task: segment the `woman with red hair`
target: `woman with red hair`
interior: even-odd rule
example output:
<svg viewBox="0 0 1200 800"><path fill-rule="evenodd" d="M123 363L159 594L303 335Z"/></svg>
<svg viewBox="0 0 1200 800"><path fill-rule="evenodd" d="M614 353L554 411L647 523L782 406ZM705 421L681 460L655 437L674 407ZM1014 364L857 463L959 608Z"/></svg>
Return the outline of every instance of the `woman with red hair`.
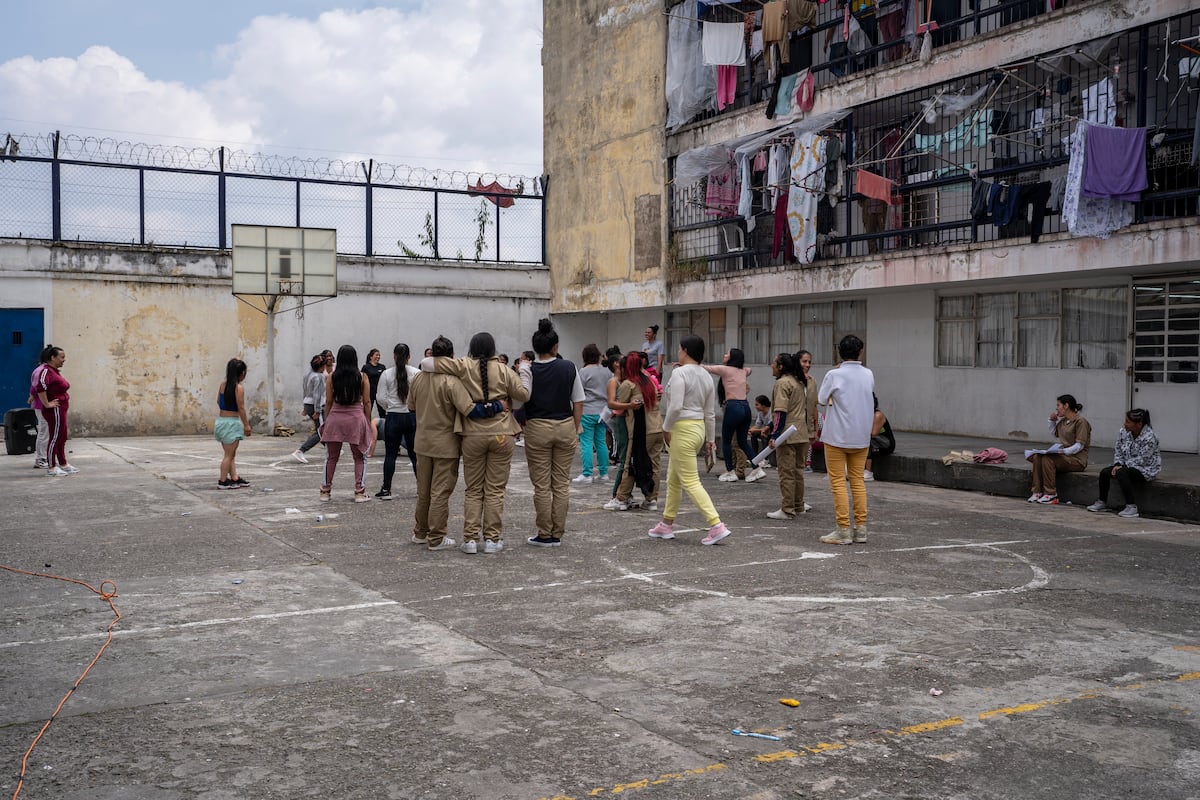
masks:
<svg viewBox="0 0 1200 800"><path fill-rule="evenodd" d="M657 510L659 469L663 447L662 420L658 402L658 385L645 370L642 353L632 352L626 355L623 362L624 379L617 389L616 398L617 404L626 407L625 419L629 436L622 479L615 497L604 506L607 510L625 510L629 508L633 489L635 485L643 492L643 508Z"/></svg>

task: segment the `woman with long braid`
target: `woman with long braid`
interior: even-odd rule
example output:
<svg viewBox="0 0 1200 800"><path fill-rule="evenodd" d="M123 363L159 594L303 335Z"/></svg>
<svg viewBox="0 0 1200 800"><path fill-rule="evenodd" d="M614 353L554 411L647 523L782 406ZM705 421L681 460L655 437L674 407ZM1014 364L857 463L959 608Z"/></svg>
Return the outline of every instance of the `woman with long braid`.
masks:
<svg viewBox="0 0 1200 800"><path fill-rule="evenodd" d="M408 404L410 380L418 374L417 370L409 365L410 349L407 344L397 343L393 349L394 365L381 374L376 401L385 410L384 429L385 452L381 490L375 496L381 500L392 500L391 487L400 446L404 443L414 472L416 472L416 455L414 449L416 425L416 416Z"/></svg>

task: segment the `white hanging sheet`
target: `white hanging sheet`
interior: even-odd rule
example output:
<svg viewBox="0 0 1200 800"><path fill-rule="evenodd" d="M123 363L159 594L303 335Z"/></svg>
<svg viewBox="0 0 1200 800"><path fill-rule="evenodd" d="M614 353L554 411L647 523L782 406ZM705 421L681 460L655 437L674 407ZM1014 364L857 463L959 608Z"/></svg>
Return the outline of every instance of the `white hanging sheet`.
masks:
<svg viewBox="0 0 1200 800"><path fill-rule="evenodd" d="M702 30L702 44L704 64L712 66L741 66L746 65L745 26L742 22L728 23L704 22Z"/></svg>
<svg viewBox="0 0 1200 800"><path fill-rule="evenodd" d="M715 71L703 64L701 34L696 19L698 13L696 0L686 0L672 9L669 20L667 63L665 90L668 110L666 124L668 129L674 129L692 120L700 112L715 107L716 85Z"/></svg>

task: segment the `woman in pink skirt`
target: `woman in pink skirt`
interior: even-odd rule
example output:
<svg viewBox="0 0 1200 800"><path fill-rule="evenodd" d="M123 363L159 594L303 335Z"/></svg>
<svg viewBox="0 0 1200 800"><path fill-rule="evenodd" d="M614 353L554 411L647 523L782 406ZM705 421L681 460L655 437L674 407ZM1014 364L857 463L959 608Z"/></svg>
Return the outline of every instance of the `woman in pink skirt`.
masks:
<svg viewBox="0 0 1200 800"><path fill-rule="evenodd" d="M333 477L341 452L343 443L349 444L354 463L355 481L355 502L369 502L365 486L366 452L372 444L371 404L369 380L359 369L356 349L349 345L343 345L338 351L334 372L326 379L326 416L321 431L321 439L327 446L320 496L322 502L330 502Z"/></svg>

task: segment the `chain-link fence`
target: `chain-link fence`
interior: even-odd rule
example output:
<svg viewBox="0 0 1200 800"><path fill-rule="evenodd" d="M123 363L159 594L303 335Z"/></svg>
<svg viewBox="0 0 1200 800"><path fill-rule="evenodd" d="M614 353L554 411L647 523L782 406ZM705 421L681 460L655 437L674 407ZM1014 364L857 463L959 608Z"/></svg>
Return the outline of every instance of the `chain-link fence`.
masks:
<svg viewBox="0 0 1200 800"><path fill-rule="evenodd" d="M226 249L232 224L337 228L339 252L349 255L521 263L545 263L541 182L530 177L415 168L382 163L290 158L228 150L147 145L57 134L9 136L0 143L0 237Z"/></svg>

